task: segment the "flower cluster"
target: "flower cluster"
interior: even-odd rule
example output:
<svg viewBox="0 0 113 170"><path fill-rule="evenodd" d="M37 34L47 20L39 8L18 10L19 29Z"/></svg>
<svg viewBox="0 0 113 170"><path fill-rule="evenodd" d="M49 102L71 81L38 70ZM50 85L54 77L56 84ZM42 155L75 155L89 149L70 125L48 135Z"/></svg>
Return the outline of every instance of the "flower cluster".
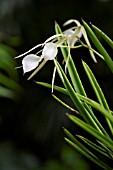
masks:
<svg viewBox="0 0 113 170"><path fill-rule="evenodd" d="M41 56L39 56L35 54L30 54L24 57L24 59L22 61L23 69L24 73L28 72L36 68L37 66L38 68L39 63L44 59L46 61L50 60L54 60L54 59L56 56L58 52L57 46L56 44L52 42L48 42L44 47L42 51L42 52Z"/></svg>
<svg viewBox="0 0 113 170"><path fill-rule="evenodd" d="M77 27L71 28L65 31L61 34L54 35L46 40L43 44L40 44L34 47L28 51L21 55L14 58L18 58L24 56L25 56L22 61L23 73L29 72L35 69L36 69L32 75L31 74L30 78L34 76L45 64L48 60L55 60L56 57L58 52L58 48L62 46L63 48L64 41L66 45L67 44L65 47L69 48L70 51L70 49L75 47L75 44L82 36L83 35L86 42L89 47L90 45L90 44L88 40L87 35L83 26L76 20L68 20L64 25L64 26L69 24L73 22L75 22ZM39 47L43 47L40 51L35 54L31 54L30 52ZM95 62L96 62L96 60L92 51L90 50L91 55ZM60 40L57 39L60 38Z"/></svg>

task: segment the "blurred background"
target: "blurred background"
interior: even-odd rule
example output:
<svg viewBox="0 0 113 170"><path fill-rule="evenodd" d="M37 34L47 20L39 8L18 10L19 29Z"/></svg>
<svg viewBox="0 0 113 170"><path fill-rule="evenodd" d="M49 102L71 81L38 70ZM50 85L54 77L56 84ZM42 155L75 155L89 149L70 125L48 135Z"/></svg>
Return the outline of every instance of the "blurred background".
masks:
<svg viewBox="0 0 113 170"><path fill-rule="evenodd" d="M73 126L66 116L66 112L71 112L54 100L51 95L51 90L35 84L33 80L27 81L28 74L24 75L22 69L15 69L15 67L21 65L21 59L14 60L14 57L28 50L37 44L41 43L46 40L50 36L55 34L54 27L54 23L56 20L62 29L63 23L69 19L76 19L80 21L82 17L87 22L91 22L97 26L113 39L113 0L59 0L0 0L0 170L79 170L85 170L100 169L95 165L77 152L68 146L64 140L64 135L62 127L64 127L75 133L80 134L80 128ZM81 58L87 61L95 73L108 99L110 105L112 110L112 89L113 85L112 76L110 72L102 61L98 61L96 65L88 60L88 56L84 53L78 58L75 57L76 65L80 74L83 79L86 89L88 88L85 82L83 71L80 65ZM48 62L44 68L34 77L35 80L47 82L51 83L53 64L52 62ZM57 93L59 97L60 97L72 106L72 104L67 97ZM107 47L111 55L112 55L112 51ZM89 89L90 96L92 94ZM57 79L56 83L60 81Z"/></svg>

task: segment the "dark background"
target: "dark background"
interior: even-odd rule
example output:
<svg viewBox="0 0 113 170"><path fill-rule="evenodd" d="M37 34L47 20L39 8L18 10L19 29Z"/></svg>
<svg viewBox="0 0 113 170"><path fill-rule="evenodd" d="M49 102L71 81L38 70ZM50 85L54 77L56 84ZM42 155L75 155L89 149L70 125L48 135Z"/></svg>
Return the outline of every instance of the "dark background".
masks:
<svg viewBox="0 0 113 170"><path fill-rule="evenodd" d="M65 115L66 112L70 112L54 100L51 95L51 90L39 86L34 83L33 80L27 81L28 73L24 77L23 74L22 69L18 69L19 83L22 87L24 89L19 100L15 101L4 98L0 98L0 113L1 117L0 130L0 170L27 170L25 169L33 170L37 169L52 170L69 169L73 170L86 169L100 169L88 160L72 150L66 143L63 138L64 134L62 128L63 126L71 130L75 130L78 135L80 133L78 128L75 128ZM63 23L69 19L76 19L80 21L82 17L86 22L92 22L106 33L113 39L113 0L107 0L66 0L0 0L0 33L3 35L0 40L4 44L8 45L15 49L18 55L26 51L35 45L43 42L51 35L55 34L54 27L54 21L57 21L62 28ZM80 59L75 59L77 67L87 89L91 92L88 88L82 72L81 66L79 66L81 58L88 61L100 82L107 97L110 105L112 108L112 84L113 86L112 76L104 63L101 61L96 65L89 62L85 53L83 53ZM51 83L52 72L54 63L50 62L36 75L34 79L39 81L43 81ZM10 37L17 37L16 45L10 41ZM71 104L68 98L59 94L57 94ZM21 65L21 59L16 60L17 65ZM113 53L108 49L111 55ZM70 157L66 156L67 152Z"/></svg>

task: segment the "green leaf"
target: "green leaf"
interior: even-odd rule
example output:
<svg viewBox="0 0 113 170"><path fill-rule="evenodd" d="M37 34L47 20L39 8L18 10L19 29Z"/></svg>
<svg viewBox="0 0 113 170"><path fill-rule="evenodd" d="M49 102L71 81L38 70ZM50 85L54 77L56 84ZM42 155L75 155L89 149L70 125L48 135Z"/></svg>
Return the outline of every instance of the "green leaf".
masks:
<svg viewBox="0 0 113 170"><path fill-rule="evenodd" d="M14 56L16 53L13 49L5 45L1 44L0 45L0 69L4 70L10 77L16 80L18 79L17 71L14 69L16 65L16 63L13 57L11 56Z"/></svg>
<svg viewBox="0 0 113 170"><path fill-rule="evenodd" d="M54 98L55 99L61 104L65 107L72 111L73 112L77 113L78 115L79 113L79 112L71 107L63 101L54 95L52 93L52 95Z"/></svg>
<svg viewBox="0 0 113 170"><path fill-rule="evenodd" d="M16 91L21 92L23 91L22 88L17 82L3 74L0 74L0 84L6 86L6 87Z"/></svg>
<svg viewBox="0 0 113 170"><path fill-rule="evenodd" d="M55 85L54 84L53 89L61 93L68 95L68 93L66 89ZM52 89L52 85L48 83L36 81L37 84L40 85L41 85L48 88Z"/></svg>
<svg viewBox="0 0 113 170"><path fill-rule="evenodd" d="M108 166L102 161L98 158L92 153L83 145L66 129L64 129L65 134L71 139L72 140L70 140L66 138L65 139L68 143L80 153L95 163L106 170L110 170L112 169Z"/></svg>
<svg viewBox="0 0 113 170"><path fill-rule="evenodd" d="M84 98L84 97L79 95L79 98L81 98L81 100L85 100L85 102L86 102L90 105L101 113L111 121L113 127L113 115L109 114L109 111L107 110L98 103L93 100L92 100L88 98Z"/></svg>
<svg viewBox="0 0 113 170"><path fill-rule="evenodd" d="M112 73L113 73L113 62L111 58L107 52L98 39L92 30L89 26L84 20L83 22L84 26L90 38L96 47L103 56L106 62Z"/></svg>
<svg viewBox="0 0 113 170"><path fill-rule="evenodd" d="M68 64L68 68L69 72L73 85L75 88L76 92L83 95L84 96L86 96L86 94L81 81L75 66L73 61L70 55L70 59ZM64 57L64 60L66 60L68 55L68 48L61 48L62 53ZM98 127L99 122L98 121L98 125L91 116L89 113L88 117L90 117L90 119L95 127L99 130L100 130L99 125ZM55 25L56 33L62 33L62 32L58 24ZM89 108L90 112L90 114L91 112L94 118L93 111L92 113L91 108ZM101 126L101 130L102 128L104 132L105 132L103 128ZM97 120L96 117L95 120ZM89 107L88 105L87 108ZM82 90L83 88L83 92ZM88 115L88 112L87 113Z"/></svg>
<svg viewBox="0 0 113 170"><path fill-rule="evenodd" d="M83 61L82 60L83 65L88 77L91 84L95 93L100 104L104 107L105 107L105 109L109 110L109 107L106 100L101 88L100 87L93 73L87 64Z"/></svg>
<svg viewBox="0 0 113 170"><path fill-rule="evenodd" d="M97 110L101 113L106 117L108 117L108 120L109 118L112 123L113 121L113 114L109 115L109 112L98 103L93 100L89 99L91 98L85 97L83 96L75 92L74 92L79 99L87 103ZM69 95L68 91L64 88L60 87L54 85L54 90L55 90L64 94L68 95L69 97ZM50 84L41 82L36 82L37 84L42 85L46 87L51 88L52 86ZM111 113L113 113L113 111L110 110Z"/></svg>
<svg viewBox="0 0 113 170"><path fill-rule="evenodd" d="M55 65L57 69L59 75L62 81L62 82L67 90L68 93L76 107L79 111L82 116L83 116L86 121L91 123L88 116L86 115L88 114L83 105L77 96L74 90L65 74L60 65L57 61L55 61Z"/></svg>
<svg viewBox="0 0 113 170"><path fill-rule="evenodd" d="M15 95L13 91L7 88L0 86L0 97L11 98L9 99L14 99Z"/></svg>
<svg viewBox="0 0 113 170"><path fill-rule="evenodd" d="M84 105L86 109L89 113L92 119L93 119L93 123L95 124L96 129L99 129L97 130L104 134L108 136L109 136L105 129L99 121L93 112L90 105L85 103L84 101Z"/></svg>
<svg viewBox="0 0 113 170"><path fill-rule="evenodd" d="M110 153L109 153L103 148L93 142L82 136L78 135L77 136L81 139L89 146L95 150L99 153L103 155L104 156L108 157L108 158L112 159Z"/></svg>
<svg viewBox="0 0 113 170"><path fill-rule="evenodd" d="M84 103L81 102L79 98L77 93L75 93L75 92L69 81L60 65L56 60L55 63L55 64L59 75L62 81L62 82L67 90L68 93L76 107L81 115L82 115L86 122L87 122L97 129L101 131L97 125L96 124L96 123L90 113L91 112L88 112L84 106Z"/></svg>
<svg viewBox="0 0 113 170"><path fill-rule="evenodd" d="M94 122L92 123L95 123L95 127L96 126L98 130L104 132L102 133L107 135L107 133L96 117L92 111L91 107L85 104L88 103L89 105L89 101L90 99L79 94L75 92L77 96L78 96L80 100L85 101L84 103L83 103L86 109L89 113L92 118L93 118ZM65 94L69 96L68 91L64 88L53 85L55 86L53 87L54 89L55 90L61 93ZM47 83L41 82L36 82L37 84L50 88L52 88L52 85Z"/></svg>
<svg viewBox="0 0 113 170"><path fill-rule="evenodd" d="M69 119L71 120L80 127L82 128L94 137L103 143L104 145L113 150L113 141L112 141L110 137L109 139L109 137L104 135L90 125L86 123L78 118L72 115L68 115Z"/></svg>
<svg viewBox="0 0 113 170"><path fill-rule="evenodd" d="M100 104L107 110L108 110L109 114L111 114L108 104L103 93L101 88L98 83L93 73L89 67L84 61L83 64L83 65L89 79L95 93ZM106 119L110 130L113 135L113 128L111 122L107 119Z"/></svg>
<svg viewBox="0 0 113 170"><path fill-rule="evenodd" d="M104 32L94 25L92 23L92 29L93 27L94 31L98 33L100 37L101 36L111 47L112 49L113 47L113 42Z"/></svg>

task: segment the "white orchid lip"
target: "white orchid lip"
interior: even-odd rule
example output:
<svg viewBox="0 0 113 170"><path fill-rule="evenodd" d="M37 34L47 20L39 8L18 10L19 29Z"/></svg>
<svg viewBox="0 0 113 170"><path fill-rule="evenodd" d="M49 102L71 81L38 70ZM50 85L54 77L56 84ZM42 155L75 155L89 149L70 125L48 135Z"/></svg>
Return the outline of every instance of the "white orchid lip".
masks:
<svg viewBox="0 0 113 170"><path fill-rule="evenodd" d="M58 52L57 45L54 43L51 42L47 43L44 47L42 52L42 56L43 56L45 60L53 60L56 56Z"/></svg>
<svg viewBox="0 0 113 170"><path fill-rule="evenodd" d="M25 73L30 71L36 68L39 64L39 63L42 59L42 57L40 57L34 54L30 54L26 56L25 56L22 61L23 68L23 72Z"/></svg>

